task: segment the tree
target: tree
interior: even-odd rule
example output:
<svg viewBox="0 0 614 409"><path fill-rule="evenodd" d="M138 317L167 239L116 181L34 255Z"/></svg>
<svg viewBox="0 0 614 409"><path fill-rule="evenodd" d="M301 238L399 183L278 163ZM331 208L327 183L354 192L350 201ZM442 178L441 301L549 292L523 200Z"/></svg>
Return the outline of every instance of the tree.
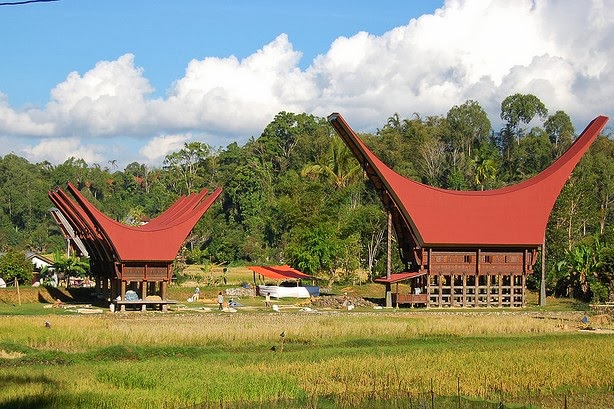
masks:
<svg viewBox="0 0 614 409"><path fill-rule="evenodd" d="M534 95L530 94L515 94L505 98L501 105L501 119L507 122L506 126L511 129L516 137L518 144L524 133L523 125L527 125L537 116L543 119L547 116L548 110L540 99Z"/></svg>
<svg viewBox="0 0 614 409"><path fill-rule="evenodd" d="M185 194L189 194L202 187L202 176L200 171L204 165L206 158L210 155L211 149L207 144L199 142L184 143L184 148L176 152L167 155L164 161L165 169L172 173L177 175L182 182L183 187L175 186L176 193Z"/></svg>
<svg viewBox="0 0 614 409"><path fill-rule="evenodd" d="M338 136L334 135L330 141L329 156L324 158L320 163L308 165L304 167L301 173L302 176L311 176L322 177L324 180L329 181L337 188L343 188L352 182L358 179L362 176L362 171L361 167L345 144Z"/></svg>
<svg viewBox="0 0 614 409"><path fill-rule="evenodd" d="M554 157L560 156L570 145L575 132L570 117L563 111L558 111L553 115L549 116L544 123L544 127L550 141L554 146Z"/></svg>
<svg viewBox="0 0 614 409"><path fill-rule="evenodd" d="M323 224L312 228L298 228L293 231L293 236L287 252L292 266L308 274L315 275L328 275L330 286L335 280L336 270L339 266L338 255L342 252L343 246L330 224Z"/></svg>
<svg viewBox="0 0 614 409"><path fill-rule="evenodd" d="M499 143L505 161L504 167L508 174L513 175L514 171L513 156L515 152L515 147L519 146L521 140L526 133L526 128L529 124L536 116L543 120L547 116L548 110L537 96L530 94L515 94L505 98L501 105L501 111L500 118L507 122L499 135Z"/></svg>
<svg viewBox="0 0 614 409"><path fill-rule="evenodd" d="M479 190L484 190L484 187L491 183L495 180L497 172L496 164L494 160L490 158L480 156L476 156L475 158L471 160L471 163L474 173L475 184L481 189Z"/></svg>
<svg viewBox="0 0 614 409"><path fill-rule="evenodd" d="M471 151L473 147L488 139L491 129L491 123L486 113L479 103L473 100L468 100L460 106L455 106L450 109L446 116L447 121L450 128L449 140L450 148L462 151L467 157L471 157L472 153Z"/></svg>
<svg viewBox="0 0 614 409"><path fill-rule="evenodd" d="M22 283L29 283L33 276L33 264L26 258L25 253L21 251L12 250L0 256L0 275L4 280L5 282L9 283L15 280Z"/></svg>
<svg viewBox="0 0 614 409"><path fill-rule="evenodd" d="M81 258L73 256L66 258L58 249L54 254L54 262L51 268L56 272L60 280L66 280L67 288L70 284L70 277L84 278L87 274L89 270L89 261L83 260Z"/></svg>

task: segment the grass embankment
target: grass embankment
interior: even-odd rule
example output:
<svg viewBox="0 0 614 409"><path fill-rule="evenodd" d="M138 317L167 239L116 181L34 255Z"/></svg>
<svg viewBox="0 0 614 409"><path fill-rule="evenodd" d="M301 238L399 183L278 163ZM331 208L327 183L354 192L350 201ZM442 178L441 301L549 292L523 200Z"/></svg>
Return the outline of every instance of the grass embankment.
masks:
<svg viewBox="0 0 614 409"><path fill-rule="evenodd" d="M247 403L298 399L302 406L315 406L317 397L327 397L345 407L373 398L392 399L407 397L430 402L431 385L436 396L456 396L460 390L462 396L562 408L564 396L568 398L568 407L605 408L614 397L614 340L611 335L577 333L576 326L580 316L496 311L470 313L391 311L352 313L331 311L313 314L287 313L153 313L105 314L94 316L61 315L37 316L3 316L0 322L0 407L166 408L205 407L247 407ZM44 319L51 323L51 329L44 328Z"/></svg>

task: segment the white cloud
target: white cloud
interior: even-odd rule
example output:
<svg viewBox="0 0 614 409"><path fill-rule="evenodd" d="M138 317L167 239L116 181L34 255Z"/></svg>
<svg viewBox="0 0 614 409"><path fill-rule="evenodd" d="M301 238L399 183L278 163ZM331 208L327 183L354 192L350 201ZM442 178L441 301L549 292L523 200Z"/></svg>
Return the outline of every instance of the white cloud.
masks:
<svg viewBox="0 0 614 409"><path fill-rule="evenodd" d="M6 97L0 95L0 136L51 137L28 149L31 158L63 158L67 156L49 148L72 136L107 138L141 138L144 147L123 154L133 156L133 160L159 161L172 150L179 149L190 133L209 135L205 143L220 147L230 140L245 141L248 136L257 136L279 111L305 112L324 117L334 111L341 112L356 129L371 131L380 126L395 112L406 118L416 112L422 115L443 115L454 105L474 98L485 108L496 127L502 98L518 92L537 94L551 111L565 110L580 129L596 115L609 113L614 92L614 73L610 63L614 58L614 0L470 0L447 0L444 6L431 15L425 15L379 36L363 32L337 39L303 71L299 68L300 51L295 50L286 35L282 34L243 60L235 57L194 59L187 65L184 76L176 80L165 97L152 98L153 90L140 67L135 66L134 55L126 54L113 61L102 61L83 74L73 72L52 90L50 102L44 109L15 110L9 106ZM61 145L71 155L82 154L93 160L104 155L95 145L85 145Z"/></svg>
<svg viewBox="0 0 614 409"><path fill-rule="evenodd" d="M105 155L108 151L102 145L90 145L86 146L81 144L80 138L70 137L68 138L53 138L45 139L33 146L22 147L20 152L32 162L39 162L48 161L52 163L61 163L71 157L82 159L89 164L100 163L105 161Z"/></svg>
<svg viewBox="0 0 614 409"><path fill-rule="evenodd" d="M177 151L183 148L184 144L193 138L191 134L182 135L178 134L179 135L163 135L155 137L139 150L139 153L147 159L146 163L161 163L167 154Z"/></svg>
<svg viewBox="0 0 614 409"><path fill-rule="evenodd" d="M115 61L101 61L91 70L81 76L76 72L70 73L65 81L54 88L51 92L51 100L47 107L46 112L60 127L63 133L74 134L78 132L83 132L95 135L112 135L124 132L139 133L138 128L147 122L147 109L146 96L154 91L142 74L143 70L134 66L134 56L130 54L125 54Z"/></svg>

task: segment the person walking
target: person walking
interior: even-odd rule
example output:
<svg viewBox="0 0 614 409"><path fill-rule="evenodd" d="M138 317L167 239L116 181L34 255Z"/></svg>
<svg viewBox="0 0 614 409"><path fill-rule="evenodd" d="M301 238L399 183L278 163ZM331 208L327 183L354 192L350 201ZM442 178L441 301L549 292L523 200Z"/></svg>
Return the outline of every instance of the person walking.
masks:
<svg viewBox="0 0 614 409"><path fill-rule="evenodd" d="M221 291L220 291L217 297L217 301L219 305L219 310L223 310L223 306L224 298Z"/></svg>
<svg viewBox="0 0 614 409"><path fill-rule="evenodd" d="M268 291L265 296L265 307L268 308L271 306L271 301L270 294Z"/></svg>

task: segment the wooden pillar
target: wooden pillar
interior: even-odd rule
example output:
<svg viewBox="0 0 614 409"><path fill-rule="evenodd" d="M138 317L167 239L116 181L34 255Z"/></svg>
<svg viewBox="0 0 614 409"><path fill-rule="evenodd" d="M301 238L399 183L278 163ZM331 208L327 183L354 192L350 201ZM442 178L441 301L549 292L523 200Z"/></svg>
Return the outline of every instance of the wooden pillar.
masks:
<svg viewBox="0 0 614 409"><path fill-rule="evenodd" d="M443 303L443 299L442 294L443 291L442 284L443 286L442 281L443 276L440 272L440 274L438 274L438 289L439 293L438 304L439 307L442 307Z"/></svg>
<svg viewBox="0 0 614 409"><path fill-rule="evenodd" d="M544 307L546 306L546 284L545 282L546 270L545 263L546 265L545 253L546 249L545 242L545 234L544 236L543 243L541 247L541 268L540 283L539 302L539 306Z"/></svg>
<svg viewBox="0 0 614 409"><path fill-rule="evenodd" d="M522 277L522 307L524 308L526 305L526 274L523 274Z"/></svg>
<svg viewBox="0 0 614 409"><path fill-rule="evenodd" d="M509 288L510 294L510 307L514 307L515 305L515 275L511 274L510 273L509 279L510 277L510 290Z"/></svg>
<svg viewBox="0 0 614 409"><path fill-rule="evenodd" d="M101 296L103 294L102 289L102 284L103 276L100 274L96 274L95 277L95 292L99 295Z"/></svg>
<svg viewBox="0 0 614 409"><path fill-rule="evenodd" d="M107 300L110 298L109 293L109 282L108 278L104 277L102 277L101 280L101 292L103 299Z"/></svg>
<svg viewBox="0 0 614 409"><path fill-rule="evenodd" d="M502 305L503 296L502 292L503 288L503 277L501 273L500 272L497 276L498 280L498 306L501 307Z"/></svg>
<svg viewBox="0 0 614 409"><path fill-rule="evenodd" d="M168 282L166 281L162 281L160 284L160 293L161 299L165 301L167 300L167 296Z"/></svg>
<svg viewBox="0 0 614 409"><path fill-rule="evenodd" d="M140 296L141 300L145 300L147 297L147 284L149 284L145 281L141 281L143 282L140 282ZM142 304L141 309L142 311L146 311L146 304Z"/></svg>
<svg viewBox="0 0 614 409"><path fill-rule="evenodd" d="M426 308L427 308L431 306L431 275L428 273L424 276L426 280Z"/></svg>
<svg viewBox="0 0 614 409"><path fill-rule="evenodd" d="M452 272L450 275L450 306L453 307L455 306L454 297L455 299L455 287L454 283L455 279L455 276Z"/></svg>
<svg viewBox="0 0 614 409"><path fill-rule="evenodd" d="M490 307L490 273L486 274L486 306L489 307Z"/></svg>
<svg viewBox="0 0 614 409"><path fill-rule="evenodd" d="M466 307L467 305L467 273L463 273L463 307Z"/></svg>
<svg viewBox="0 0 614 409"><path fill-rule="evenodd" d="M390 210L388 210L387 215L387 262L386 275L387 279L391 279L391 256L392 252L391 248L392 244L392 215ZM392 302L391 287L389 283L386 283L386 307L392 307Z"/></svg>
<svg viewBox="0 0 614 409"><path fill-rule="evenodd" d="M472 283L474 284L473 289L473 306L475 307L479 307L480 305L480 296L479 298L480 292L480 276L476 273L474 280L476 280Z"/></svg>
<svg viewBox="0 0 614 409"><path fill-rule="evenodd" d="M121 301L125 301L126 289L126 284L127 284L125 280L121 280L120 291L120 297ZM120 311L124 312L125 310L125 306L123 303L120 308Z"/></svg>
<svg viewBox="0 0 614 409"><path fill-rule="evenodd" d="M120 286L120 296L122 301L125 301L126 290L127 286L127 282L124 280L122 280Z"/></svg>

